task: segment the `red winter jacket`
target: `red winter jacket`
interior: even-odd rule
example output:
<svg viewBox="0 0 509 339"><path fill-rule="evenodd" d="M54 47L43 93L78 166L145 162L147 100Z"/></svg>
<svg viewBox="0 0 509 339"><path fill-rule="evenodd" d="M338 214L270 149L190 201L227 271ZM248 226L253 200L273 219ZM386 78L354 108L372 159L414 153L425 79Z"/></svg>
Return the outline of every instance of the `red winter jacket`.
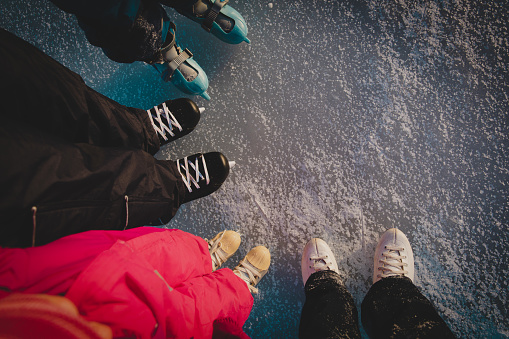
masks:
<svg viewBox="0 0 509 339"><path fill-rule="evenodd" d="M81 313L87 320L95 321L111 326L114 336L133 336L144 338L211 338L214 320L226 319L241 326L246 322L253 304L253 299L245 283L228 269L222 269L212 272L212 265L206 242L201 238L179 230L167 230L149 227L143 227L124 231L90 231L63 238L44 246L25 249L0 249L0 290L13 292L62 294L75 303ZM9 292L0 292L0 296L5 296Z"/></svg>

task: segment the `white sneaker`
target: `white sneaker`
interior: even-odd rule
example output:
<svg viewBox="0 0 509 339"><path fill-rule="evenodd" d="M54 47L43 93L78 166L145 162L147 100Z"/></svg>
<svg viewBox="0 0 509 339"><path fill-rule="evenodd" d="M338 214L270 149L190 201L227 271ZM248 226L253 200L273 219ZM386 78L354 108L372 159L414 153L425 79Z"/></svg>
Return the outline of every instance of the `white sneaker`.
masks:
<svg viewBox="0 0 509 339"><path fill-rule="evenodd" d="M269 268L271 259L269 250L263 246L257 246L249 251L249 252L244 259L240 261L239 265L234 268L233 273L246 282L249 289L252 293L258 293L258 289L255 287L263 276L267 273Z"/></svg>
<svg viewBox="0 0 509 339"><path fill-rule="evenodd" d="M212 260L212 270L215 271L235 253L239 247L241 242L240 234L234 231L228 230L219 233L211 240L204 239L207 241L209 250Z"/></svg>
<svg viewBox="0 0 509 339"><path fill-rule="evenodd" d="M305 285L310 275L318 271L329 270L339 273L338 267L334 255L326 242L318 238L312 238L306 245L303 251L301 262L301 267L303 283Z"/></svg>
<svg viewBox="0 0 509 339"><path fill-rule="evenodd" d="M380 238L375 251L374 260L373 283L375 283L383 278L394 276L404 276L409 278L414 282L414 259L411 246L405 234L396 228L393 228L386 231Z"/></svg>

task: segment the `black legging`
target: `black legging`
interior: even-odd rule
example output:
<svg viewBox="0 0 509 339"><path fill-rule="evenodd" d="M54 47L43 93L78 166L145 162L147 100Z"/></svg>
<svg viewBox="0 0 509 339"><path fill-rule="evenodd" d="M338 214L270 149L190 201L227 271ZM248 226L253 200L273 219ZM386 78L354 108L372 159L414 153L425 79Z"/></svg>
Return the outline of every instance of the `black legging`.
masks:
<svg viewBox="0 0 509 339"><path fill-rule="evenodd" d="M409 278L392 277L382 279L373 285L362 302L361 315L363 327L371 338L456 338L427 298L423 296ZM305 289L306 299L302 312L299 333L300 338L311 338L315 339L326 338L360 338L357 311L352 297L342 282L338 274L332 271L319 271L311 275L306 283Z"/></svg>

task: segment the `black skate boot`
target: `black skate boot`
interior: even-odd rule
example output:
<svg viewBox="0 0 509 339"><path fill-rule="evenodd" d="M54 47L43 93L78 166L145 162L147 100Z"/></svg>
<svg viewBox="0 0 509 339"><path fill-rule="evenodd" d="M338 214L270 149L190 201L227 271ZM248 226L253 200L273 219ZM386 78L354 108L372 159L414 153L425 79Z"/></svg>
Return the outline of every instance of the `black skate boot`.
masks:
<svg viewBox="0 0 509 339"><path fill-rule="evenodd" d="M225 156L219 152L211 152L204 154L200 153L177 160L176 164L186 186L187 191L183 199L182 203L186 203L191 201L208 195L219 189L228 176L230 168L234 166L235 162L229 162Z"/></svg>
<svg viewBox="0 0 509 339"><path fill-rule="evenodd" d="M211 152L204 154L200 153L185 157L175 162L180 173L183 181L186 187L186 193L182 199L182 204L186 203L199 198L204 197L218 190L226 179L231 168L235 165L234 161L229 162L225 156L219 152ZM150 226L160 226L168 224L171 219L171 215L159 218L148 224Z"/></svg>
<svg viewBox="0 0 509 339"><path fill-rule="evenodd" d="M200 153L185 157L176 161L175 162L186 187L186 193L182 199L182 205L196 199L204 197L218 190L226 179L232 167L235 166L235 161L229 161L222 153L216 152ZM160 226L168 224L172 217L170 216L165 216L157 219L146 225L149 226Z"/></svg>
<svg viewBox="0 0 509 339"><path fill-rule="evenodd" d="M191 100L187 98L180 98L178 99L165 101L165 102L146 111L147 112L153 127L159 138L161 146L184 136L191 132L199 122L201 113L204 109L199 107Z"/></svg>

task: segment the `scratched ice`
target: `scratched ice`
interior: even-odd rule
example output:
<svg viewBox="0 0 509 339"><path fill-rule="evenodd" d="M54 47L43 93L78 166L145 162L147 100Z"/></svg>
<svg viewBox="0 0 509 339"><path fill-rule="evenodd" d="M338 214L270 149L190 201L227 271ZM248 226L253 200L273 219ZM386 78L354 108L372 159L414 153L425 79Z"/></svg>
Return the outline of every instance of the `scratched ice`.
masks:
<svg viewBox="0 0 509 339"><path fill-rule="evenodd" d="M311 237L322 237L333 249L347 287L359 305L371 284L372 254L379 235L387 228L396 226L408 235L416 256L416 282L456 334L462 337L507 337L509 333L508 315L509 181L509 61L508 6L498 2L458 1L319 1L259 1L234 0L232 4L248 21L252 44L228 45L207 35L200 27L168 9L178 26L178 41L191 50L210 78L212 102L193 97L206 110L195 132L159 151L158 158L173 159L200 151L219 150L238 163L222 189L211 196L184 206L168 227L178 227L205 237L227 228L240 230L244 241L231 264L240 259L252 246L263 244L270 248L273 262L269 273L263 280L251 315L244 328L253 338L295 338L304 297L300 273L301 249ZM43 0L2 0L0 25L34 44L81 75L90 86L124 104L146 109L169 98L183 96L171 85L163 83L149 66L139 63L121 65L108 60L98 48L89 45L74 19Z"/></svg>

